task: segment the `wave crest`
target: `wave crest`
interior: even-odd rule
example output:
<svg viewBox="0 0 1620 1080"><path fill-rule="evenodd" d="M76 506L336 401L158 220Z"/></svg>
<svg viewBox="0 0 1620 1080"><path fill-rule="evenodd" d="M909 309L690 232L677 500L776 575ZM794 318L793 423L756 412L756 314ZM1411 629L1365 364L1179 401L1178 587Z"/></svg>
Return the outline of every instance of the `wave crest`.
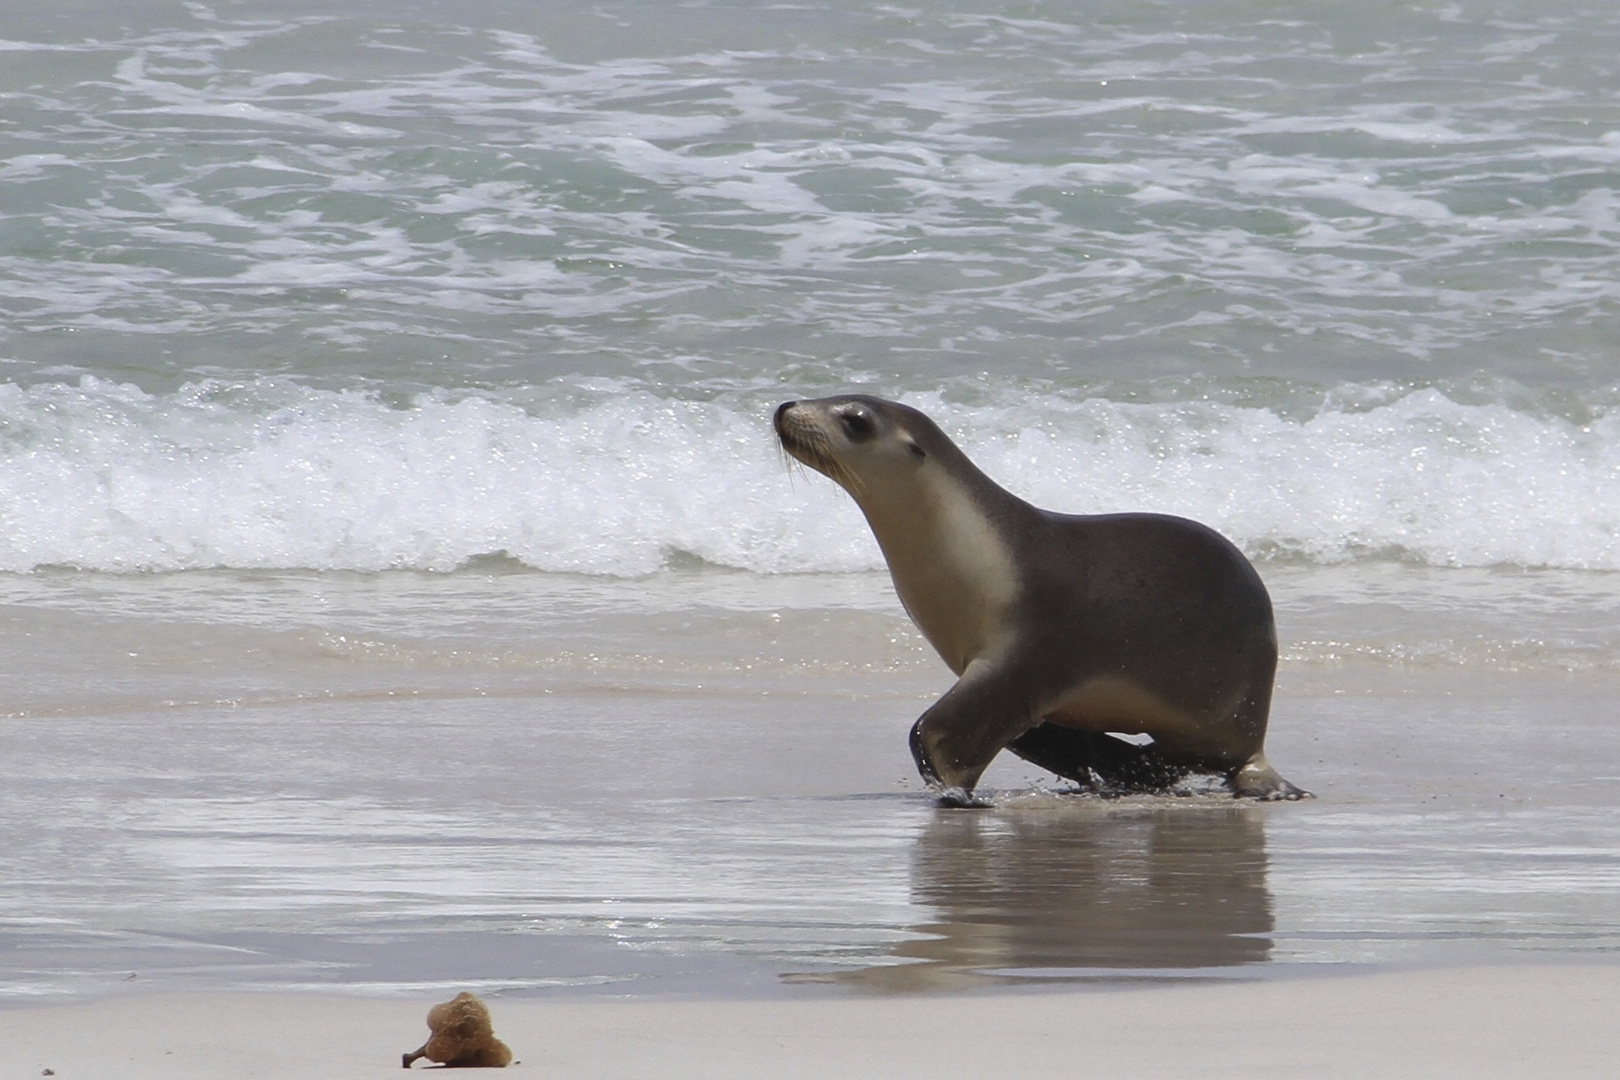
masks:
<svg viewBox="0 0 1620 1080"><path fill-rule="evenodd" d="M822 478L786 472L767 423L773 401L743 394L706 401L675 400L636 388L536 401L490 391L425 393L398 404L358 391L329 391L280 382L198 382L167 395L89 378L77 385L0 386L0 570L59 565L106 571L149 571L220 567L447 571L496 551L540 570L633 576L658 571L679 551L721 565L759 572L845 572L880 568L882 559L850 500ZM1327 562L1389 556L1435 565L1620 569L1620 417L1603 412L1584 424L1499 403L1467 404L1425 388L1368 408L1325 408L1304 419L1285 409L1206 402L1137 403L1016 391L969 407L913 394L994 478L1040 506L1069 512L1156 511L1192 516L1223 531L1253 555Z"/></svg>

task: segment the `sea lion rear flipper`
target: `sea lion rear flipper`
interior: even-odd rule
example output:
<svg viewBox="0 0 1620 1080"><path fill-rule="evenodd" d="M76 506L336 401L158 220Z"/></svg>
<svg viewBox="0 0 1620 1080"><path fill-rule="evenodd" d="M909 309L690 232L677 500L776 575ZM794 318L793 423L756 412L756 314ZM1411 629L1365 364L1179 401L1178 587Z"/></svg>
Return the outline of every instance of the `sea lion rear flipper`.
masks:
<svg viewBox="0 0 1620 1080"><path fill-rule="evenodd" d="M1173 761L1152 745L1139 746L1107 734L1076 729L1045 721L1008 743L1007 748L1025 760L1057 775L1087 785L1099 780L1109 789L1117 791L1160 791L1183 779L1191 768Z"/></svg>
<svg viewBox="0 0 1620 1080"><path fill-rule="evenodd" d="M1296 786L1285 779L1269 764L1263 753L1256 753L1250 760L1230 774L1228 782L1236 796L1252 798L1262 801L1293 801L1315 798L1312 793Z"/></svg>

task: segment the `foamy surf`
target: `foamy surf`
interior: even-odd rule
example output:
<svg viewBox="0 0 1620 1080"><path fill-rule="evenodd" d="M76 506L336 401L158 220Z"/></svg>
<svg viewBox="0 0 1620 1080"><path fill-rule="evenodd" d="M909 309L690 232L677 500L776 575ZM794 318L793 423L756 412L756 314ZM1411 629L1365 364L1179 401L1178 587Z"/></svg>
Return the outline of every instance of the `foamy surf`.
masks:
<svg viewBox="0 0 1620 1080"><path fill-rule="evenodd" d="M283 381L200 381L163 394L97 379L0 388L0 570L61 566L104 571L162 571L206 568L447 571L496 552L539 570L621 576L655 573L682 554L716 565L763 573L861 571L881 568L881 557L849 499L819 476L786 470L767 423L774 397L743 391L692 401L621 385L565 394L433 391L398 401L355 390L334 392ZM1070 512L1152 511L1187 515L1219 528L1252 555L1328 562L1389 557L1425 565L1620 570L1620 416L1604 405L1580 420L1503 402L1463 402L1433 387L1371 397L1369 388L1342 388L1315 409L1208 401L1137 402L1017 389L977 394L972 405L912 394L998 482L1040 506Z"/></svg>

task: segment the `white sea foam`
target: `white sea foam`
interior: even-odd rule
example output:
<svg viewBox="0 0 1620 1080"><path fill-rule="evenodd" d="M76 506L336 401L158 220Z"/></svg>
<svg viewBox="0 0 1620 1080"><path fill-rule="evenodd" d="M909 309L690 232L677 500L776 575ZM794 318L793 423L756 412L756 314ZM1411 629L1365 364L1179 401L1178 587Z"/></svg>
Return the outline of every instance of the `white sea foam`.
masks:
<svg viewBox="0 0 1620 1080"><path fill-rule="evenodd" d="M49 564L118 571L211 567L450 570L479 555L501 552L541 570L617 575L649 574L680 551L715 564L761 572L865 570L881 567L880 555L848 498L818 475L786 471L767 424L770 402L752 396L688 402L630 388L526 405L492 393L424 393L402 408L359 392L333 392L284 383L196 383L166 395L88 378L80 384L0 385L0 570L23 571ZM1492 403L1465 405L1429 388L1358 409L1327 407L1306 418L1264 407L1201 402L1141 403L1016 393L970 407L915 396L995 479L1039 505L1068 512L1161 511L1203 519L1261 558L1281 554L1328 562L1376 556L1444 566L1518 565L1620 570L1620 415L1604 413L1584 424Z"/></svg>

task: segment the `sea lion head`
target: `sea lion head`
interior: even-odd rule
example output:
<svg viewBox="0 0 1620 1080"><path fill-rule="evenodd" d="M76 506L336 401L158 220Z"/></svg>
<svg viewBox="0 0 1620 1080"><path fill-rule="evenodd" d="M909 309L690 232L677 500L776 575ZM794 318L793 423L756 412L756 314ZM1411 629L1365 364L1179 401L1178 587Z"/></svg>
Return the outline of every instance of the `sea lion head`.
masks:
<svg viewBox="0 0 1620 1080"><path fill-rule="evenodd" d="M864 506L870 498L889 498L897 491L914 489L931 458L952 447L948 439L926 415L904 405L865 395L844 395L826 398L782 403L775 412L774 425L782 446L791 457L836 481Z"/></svg>

